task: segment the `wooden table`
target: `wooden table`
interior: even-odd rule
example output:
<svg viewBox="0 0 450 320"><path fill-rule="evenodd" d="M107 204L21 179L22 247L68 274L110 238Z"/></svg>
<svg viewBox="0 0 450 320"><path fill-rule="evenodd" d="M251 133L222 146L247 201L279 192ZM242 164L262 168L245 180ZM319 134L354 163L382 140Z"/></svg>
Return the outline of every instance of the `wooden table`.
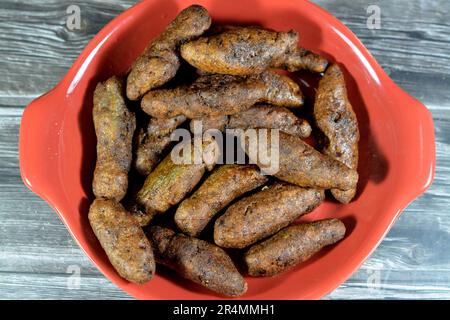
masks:
<svg viewBox="0 0 450 320"><path fill-rule="evenodd" d="M60 220L49 206L25 187L20 178L18 160L18 132L23 109L30 101L56 85L91 38L108 22L136 2L129 0L1 0L0 5L0 298L29 299L127 299L131 298L104 278L77 246ZM416 298L425 299L450 298L450 45L450 2L446 0L339 0L331 1L321 0L316 2L336 16L354 31L394 80L408 92L426 104L433 114L436 130L437 164L436 178L430 190L408 207L376 251L350 279L329 295L327 299L353 299L357 298L382 299ZM74 4L80 6L82 19L81 30L71 31L66 26L67 8ZM367 6L375 1L381 10L381 29L371 30L367 28ZM71 275L79 269L81 277L79 287L71 282Z"/></svg>

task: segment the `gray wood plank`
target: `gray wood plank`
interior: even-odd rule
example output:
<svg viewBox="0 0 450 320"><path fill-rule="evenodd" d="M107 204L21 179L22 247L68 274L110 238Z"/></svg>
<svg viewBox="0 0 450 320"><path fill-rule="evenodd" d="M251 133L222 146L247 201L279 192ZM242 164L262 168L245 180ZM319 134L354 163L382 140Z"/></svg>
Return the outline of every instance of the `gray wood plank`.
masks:
<svg viewBox="0 0 450 320"><path fill-rule="evenodd" d="M24 107L33 99L56 85L87 43L106 23L135 2L122 0L111 1L89 0L75 1L82 9L83 26L81 31L71 32L65 26L66 8L75 2L68 0L26 1L22 0L1 0L0 6L0 139L0 298L33 299L126 299L130 297L103 277L78 248L57 216L46 203L26 189L20 180L17 144L20 119ZM325 298L330 299L378 298L395 299L423 298L429 299L450 298L450 220L447 213L450 206L450 84L449 20L450 2L443 0L388 1L382 0L375 2L381 7L381 30L367 30L366 25L366 8L373 1L357 0L318 1L317 3L334 14L355 32L393 79L403 88L426 104L432 113L436 128L437 166L436 179L429 191L408 207L376 251L351 278ZM66 285L71 274L66 272L71 265L81 268L80 289L71 289Z"/></svg>

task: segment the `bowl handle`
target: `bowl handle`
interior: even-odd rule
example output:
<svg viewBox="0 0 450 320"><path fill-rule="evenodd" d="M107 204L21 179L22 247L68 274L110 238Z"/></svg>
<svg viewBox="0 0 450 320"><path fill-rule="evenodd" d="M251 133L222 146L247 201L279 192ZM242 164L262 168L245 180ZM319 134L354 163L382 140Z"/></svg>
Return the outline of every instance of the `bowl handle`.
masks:
<svg viewBox="0 0 450 320"><path fill-rule="evenodd" d="M435 170L435 134L432 116L428 109L420 102L402 90L400 89L401 94L397 95L397 104L400 108L395 108L396 115L395 119L403 119L399 123L399 130L400 134L399 141L408 141L408 146L400 148L401 152L399 162L404 164L401 170L405 170L405 184L410 186L406 196L408 203L423 193L431 184L434 178Z"/></svg>
<svg viewBox="0 0 450 320"><path fill-rule="evenodd" d="M57 171L59 164L59 141L62 127L63 111L65 109L55 105L55 102L64 103L65 97L57 87L56 88L31 102L24 111L21 122L19 137L19 157L21 177L25 185L53 206L57 212L57 208L63 199L51 190L59 189L54 187L60 185L59 173Z"/></svg>

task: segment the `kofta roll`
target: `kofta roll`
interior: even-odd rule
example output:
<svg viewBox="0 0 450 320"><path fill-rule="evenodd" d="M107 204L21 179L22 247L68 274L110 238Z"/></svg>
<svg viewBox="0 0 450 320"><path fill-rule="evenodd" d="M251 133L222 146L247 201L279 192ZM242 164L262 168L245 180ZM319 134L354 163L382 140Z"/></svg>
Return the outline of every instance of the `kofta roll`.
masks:
<svg viewBox="0 0 450 320"><path fill-rule="evenodd" d="M266 102L277 106L294 107L299 107L303 105L303 96L298 85L288 77L268 71L255 76L243 77L224 75L204 75L190 85L182 86L172 89L159 89L151 91L144 96L141 103L141 107L147 114L157 118L168 118L183 115L190 119L212 116L231 115L250 108L257 103Z"/></svg>
<svg viewBox="0 0 450 320"><path fill-rule="evenodd" d="M105 251L111 263L121 277L131 282L142 284L152 279L155 271L155 264L152 247L142 229L132 215L123 208L121 204L113 200L96 199L92 204L89 211L88 217L92 228L101 245Z"/></svg>
<svg viewBox="0 0 450 320"><path fill-rule="evenodd" d="M316 96L314 107L314 116L317 126L321 132L321 146L324 153L341 162L350 168L356 170L358 165L358 150L359 132L357 119L347 95L345 80L342 72L337 64L333 64L327 70L324 76L320 81ZM356 181L352 188L346 190L332 189L331 192L336 199L342 203L349 203L355 195L356 191Z"/></svg>
<svg viewBox="0 0 450 320"><path fill-rule="evenodd" d="M132 67L127 80L127 95L130 100L137 100L150 90L164 84L174 77L180 66L180 59L177 52L179 45L200 36L204 31L208 29L211 23L211 18L206 9L198 5L192 5L179 13L178 15L156 39L152 40L141 55L135 62Z"/></svg>
<svg viewBox="0 0 450 320"><path fill-rule="evenodd" d="M135 114L128 110L123 97L123 89L121 80L116 77L112 77L103 83L99 83L94 92L94 99L93 116L95 132L97 137L97 158L93 181L93 192L97 198L104 198L119 201L125 196L128 186L128 173L131 165L132 157L132 142L133 136L136 126Z"/></svg>
<svg viewBox="0 0 450 320"><path fill-rule="evenodd" d="M278 182L250 196L243 198L228 208L224 214L215 221L214 230L214 240L217 245L227 248L244 248L279 231L281 229L287 226L301 216L312 211L324 201L324 190L302 188L294 185L281 182Z"/></svg>
<svg viewBox="0 0 450 320"><path fill-rule="evenodd" d="M298 47L298 33L293 30L286 32L279 32L259 27L223 27L221 32L208 36L204 36L181 45L181 55L188 63L204 72L235 75L247 75L260 73L269 68L283 68L292 72L305 69L315 72L323 72L327 65L327 60L318 55Z"/></svg>
<svg viewBox="0 0 450 320"><path fill-rule="evenodd" d="M258 143L252 143L251 137L247 135L240 135L241 145L249 157L251 163L256 163L264 171L268 163L264 163L259 155L262 153L268 153L271 159L278 158L278 166L277 170L273 170L273 175L283 181L291 183L302 187L319 188L325 189L336 188L343 190L347 190L354 187L358 179L358 173L340 162L327 155L321 153L309 145L300 138L287 134L281 131L278 132L278 141L272 141L272 135L271 130L265 135L259 134L262 129L256 129L256 135ZM272 156L271 152L275 152Z"/></svg>
<svg viewBox="0 0 450 320"><path fill-rule="evenodd" d="M135 165L136 169L141 175L146 176L152 171L161 160L162 155L167 149L171 143L171 133L187 119L181 115L172 118L162 119L154 118L150 119L147 130L142 132L139 136L137 149L136 152L136 158Z"/></svg>
<svg viewBox="0 0 450 320"><path fill-rule="evenodd" d="M247 289L247 284L236 268L231 259L224 250L212 244L205 241L181 234L175 234L172 230L154 225L150 230L150 239L155 250L155 255L158 262L167 266L175 271L185 278L190 280L224 296L235 297L243 295Z"/></svg>
<svg viewBox="0 0 450 320"><path fill-rule="evenodd" d="M212 218L221 210L236 198L264 184L268 179L260 173L258 167L250 165L224 165L216 169L203 183L200 187L193 195L182 202L175 213L175 221L180 230L189 235L194 236L198 236Z"/></svg>
<svg viewBox="0 0 450 320"><path fill-rule="evenodd" d="M344 237L346 229L344 224L340 220L334 219L326 219L318 221L286 227L270 238L262 242L251 247L245 254L245 262L248 268L249 275L257 277L273 276L288 270L298 264L307 260L316 253L320 251L323 247L336 243Z"/></svg>
<svg viewBox="0 0 450 320"><path fill-rule="evenodd" d="M214 116L195 119L191 120L191 132L194 132L194 124L200 120L203 127L214 128L222 131L225 129L241 129L245 130L250 129L257 128L278 129L286 133L303 138L307 138L311 135L312 129L309 123L305 119L299 118L287 108L274 106L263 104L258 104L249 109L229 116Z"/></svg>

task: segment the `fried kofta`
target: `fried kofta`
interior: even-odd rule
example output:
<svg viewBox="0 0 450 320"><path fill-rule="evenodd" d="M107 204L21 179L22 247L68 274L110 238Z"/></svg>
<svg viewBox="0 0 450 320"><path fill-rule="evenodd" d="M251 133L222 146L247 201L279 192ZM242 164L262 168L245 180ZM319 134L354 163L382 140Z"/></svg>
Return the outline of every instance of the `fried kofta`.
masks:
<svg viewBox="0 0 450 320"><path fill-rule="evenodd" d="M281 182L277 182L250 196L243 198L228 208L224 214L215 221L214 230L214 240L217 245L227 248L244 248L277 232L288 225L301 216L312 211L324 201L324 191L319 189L308 189Z"/></svg>
<svg viewBox="0 0 450 320"><path fill-rule="evenodd" d="M242 147L246 152L250 159L250 163L256 163L262 170L266 170L268 164L262 161L260 154L268 153L271 159L277 159L278 168L271 174L283 181L291 183L302 187L319 188L325 189L336 188L343 190L347 190L354 187L358 179L358 173L340 162L327 155L321 153L299 138L279 131L277 141L272 141L272 131L260 133L262 129L256 129L257 142L252 141L249 136L245 134L240 136L241 143ZM272 156L271 152L276 152Z"/></svg>
<svg viewBox="0 0 450 320"><path fill-rule="evenodd" d="M322 151L326 154L341 162L350 168L356 170L358 165L358 150L359 132L357 119L347 95L345 80L342 72L337 64L333 64L327 70L324 76L320 81L316 96L314 107L314 116L317 126L321 132L321 142ZM356 191L356 181L352 188L347 190L333 189L331 191L335 199L343 203L349 203L355 195Z"/></svg>
<svg viewBox="0 0 450 320"><path fill-rule="evenodd" d="M278 106L299 107L303 104L303 96L298 85L288 77L272 72L265 72L257 76L241 77L226 75L204 75L188 86L181 86L174 89L160 89L151 91L142 98L141 107L146 113L157 118L165 118L183 115L190 119L212 116L229 115L248 109L257 103L264 102Z"/></svg>
<svg viewBox="0 0 450 320"><path fill-rule="evenodd" d="M262 242L251 247L245 254L245 261L248 268L249 275L257 277L273 276L280 273L288 270L298 264L307 260L313 255L318 252L324 247L336 243L344 237L346 229L344 224L339 219L326 219L313 222L286 227L270 238Z"/></svg>
<svg viewBox="0 0 450 320"><path fill-rule="evenodd" d="M266 183L268 179L260 173L258 167L250 165L234 165L224 165L216 169L203 183L200 187L193 195L182 202L176 211L174 219L178 227L185 233L192 236L198 236L215 214L224 208L232 201L236 198Z"/></svg>
<svg viewBox="0 0 450 320"><path fill-rule="evenodd" d="M223 31L209 36L205 36L181 45L181 56L193 66L204 72L235 75L248 75L261 73L269 68L283 68L292 72L305 69L315 72L323 72L327 65L327 60L318 55L298 47L298 33L292 30L288 32L279 32L258 27L245 27L229 26L216 31Z"/></svg>
<svg viewBox="0 0 450 320"><path fill-rule="evenodd" d="M131 282L142 284L152 279L155 271L155 264L152 247L138 223L132 215L124 209L121 204L113 200L96 199L91 205L88 216L90 224L95 234L106 253L111 263L121 277Z"/></svg>
<svg viewBox="0 0 450 320"><path fill-rule="evenodd" d="M228 116L217 116L205 117L197 119L193 119L190 124L191 132L194 132L194 125L200 123L204 127L217 129L221 131L225 129L244 129L242 130L257 128L278 129L286 133L303 138L307 138L311 135L312 129L309 123L305 119L299 118L287 108L261 104L259 104L247 110Z"/></svg>
<svg viewBox="0 0 450 320"><path fill-rule="evenodd" d="M208 242L181 234L177 234L169 229L157 226L150 228L149 236L154 248L157 261L158 262L167 266L175 271L185 278L190 280L222 295L233 297L241 296L247 291L247 284L236 268L231 259L224 250Z"/></svg>
<svg viewBox="0 0 450 320"><path fill-rule="evenodd" d="M180 12L177 16L160 35L149 44L141 55L134 63L128 76L127 83L127 97L131 100L137 100L150 90L164 84L174 77L180 66L180 59L177 52L178 46L187 41L194 39L199 36L210 27L211 19L206 9L198 5L193 5Z"/></svg>
<svg viewBox="0 0 450 320"><path fill-rule="evenodd" d="M93 181L93 192L97 198L104 198L119 201L125 196L128 186L128 173L130 169L132 158L132 140L136 125L135 115L126 107L123 95L123 90L122 81L116 77L112 77L103 83L99 83L94 92L94 99L93 116L95 132L97 137L97 158Z"/></svg>
<svg viewBox="0 0 450 320"><path fill-rule="evenodd" d="M135 165L136 169L141 175L146 176L152 171L161 160L162 155L167 149L171 143L171 135L174 130L186 120L186 117L181 115L172 118L162 119L154 118L150 119L147 130L139 135L138 146L136 152L136 158Z"/></svg>

